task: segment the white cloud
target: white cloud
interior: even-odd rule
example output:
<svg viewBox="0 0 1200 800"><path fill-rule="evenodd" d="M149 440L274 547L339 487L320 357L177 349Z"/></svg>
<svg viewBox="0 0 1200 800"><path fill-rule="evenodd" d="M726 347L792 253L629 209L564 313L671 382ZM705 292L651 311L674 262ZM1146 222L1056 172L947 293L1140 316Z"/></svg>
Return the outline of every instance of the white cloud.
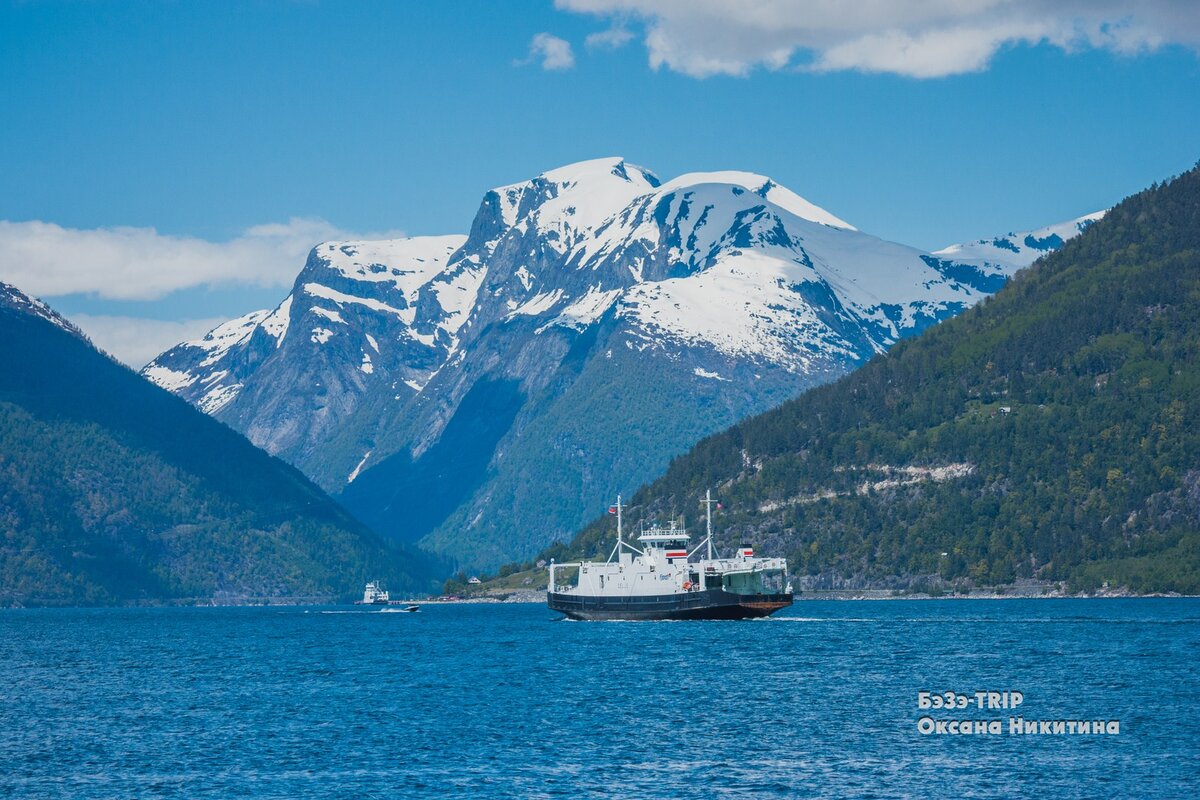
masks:
<svg viewBox="0 0 1200 800"><path fill-rule="evenodd" d="M546 70L564 70L573 68L576 64L571 44L563 39L548 33L543 32L534 35L530 43L528 58L518 64L527 64L540 61L541 67Z"/></svg>
<svg viewBox="0 0 1200 800"><path fill-rule="evenodd" d="M251 227L230 241L214 242L192 237L163 235L152 228L117 227L90 229L74 229L43 221L15 222L0 220L0 279L34 296L50 297L76 293L93 293L103 298L127 300L154 300L172 292L197 286L242 285L264 287L290 287L309 250L320 242L335 239L384 238L402 235L395 232L363 235L344 231L321 219L293 219L288 222Z"/></svg>
<svg viewBox="0 0 1200 800"><path fill-rule="evenodd" d="M200 338L211 329L228 320L224 317L175 321L119 316L76 314L69 319L92 339L93 343L129 366L139 369L162 352L181 342Z"/></svg>
<svg viewBox="0 0 1200 800"><path fill-rule="evenodd" d="M699 78L720 74L744 76L759 66L773 71L793 66L818 72L847 70L892 73L921 79L983 70L1002 47L1047 43L1070 52L1093 47L1131 56L1173 43L1200 50L1200 17L1195 0L1142 0L1136 4L1117 0L860 0L854 3L835 0L555 0L560 8L614 20L622 30L626 20L641 20L651 67L664 67Z"/></svg>
<svg viewBox="0 0 1200 800"><path fill-rule="evenodd" d="M585 39L585 45L589 50L602 49L617 49L622 47L634 38L633 32L621 25L615 25L607 30L590 34Z"/></svg>

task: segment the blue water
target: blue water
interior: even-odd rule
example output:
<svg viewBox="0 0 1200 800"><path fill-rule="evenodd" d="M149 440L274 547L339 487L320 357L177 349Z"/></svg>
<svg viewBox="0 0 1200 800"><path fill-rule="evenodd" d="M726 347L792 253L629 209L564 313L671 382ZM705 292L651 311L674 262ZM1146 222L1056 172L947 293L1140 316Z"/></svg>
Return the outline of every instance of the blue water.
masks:
<svg viewBox="0 0 1200 800"><path fill-rule="evenodd" d="M419 614L333 609L16 610L0 612L0 796L39 798L162 798L723 797L1200 797L1200 602L1194 599L804 602L769 620L741 622L615 623L566 622L538 605L426 605ZM921 735L917 691L1021 690L1025 699L1019 710L932 712L938 718L1002 719L1004 735ZM1008 716L1019 713L1026 719L1119 719L1119 736L1008 735Z"/></svg>

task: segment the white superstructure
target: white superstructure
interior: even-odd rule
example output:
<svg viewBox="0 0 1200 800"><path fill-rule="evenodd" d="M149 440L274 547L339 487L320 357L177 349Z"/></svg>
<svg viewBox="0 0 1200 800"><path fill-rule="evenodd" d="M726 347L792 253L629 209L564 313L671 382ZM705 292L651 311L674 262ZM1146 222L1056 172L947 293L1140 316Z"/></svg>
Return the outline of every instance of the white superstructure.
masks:
<svg viewBox="0 0 1200 800"><path fill-rule="evenodd" d="M381 589L379 581L371 581L366 584L363 597L360 604L376 605L374 604L385 605L390 602L389 593L385 590Z"/></svg>

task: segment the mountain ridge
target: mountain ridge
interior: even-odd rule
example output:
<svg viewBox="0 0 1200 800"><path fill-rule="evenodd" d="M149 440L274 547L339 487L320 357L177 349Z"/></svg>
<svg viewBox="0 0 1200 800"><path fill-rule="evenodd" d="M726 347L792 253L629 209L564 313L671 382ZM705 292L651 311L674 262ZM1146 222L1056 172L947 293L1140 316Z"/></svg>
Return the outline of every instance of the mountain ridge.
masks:
<svg viewBox="0 0 1200 800"><path fill-rule="evenodd" d="M376 528L401 539L419 539L467 565L488 565L530 554L585 520L586 508L620 481L645 480L698 438L843 373L915 332L970 307L1043 251L1018 244L1004 252L973 251L959 260L876 239L764 176L741 172L692 173L664 182L645 169L614 158L582 162L487 191L466 237L445 240L438 264L414 261L429 237L401 240L387 254L360 258L351 272L342 249L379 252L378 243L325 243L314 249L289 298L270 314L258 312L170 350L143 372L302 469ZM436 446L464 405L491 418L457 422L455 430L479 432L460 447L461 473ZM436 501L438 522L414 524L411 517L425 497L455 496L457 505ZM470 497L437 486L469 474ZM555 480L538 478L538 457L554 463ZM642 428L631 439L618 423ZM572 413L596 421L590 431ZM540 512L534 487L545 496ZM641 375L659 381L653 391Z"/></svg>

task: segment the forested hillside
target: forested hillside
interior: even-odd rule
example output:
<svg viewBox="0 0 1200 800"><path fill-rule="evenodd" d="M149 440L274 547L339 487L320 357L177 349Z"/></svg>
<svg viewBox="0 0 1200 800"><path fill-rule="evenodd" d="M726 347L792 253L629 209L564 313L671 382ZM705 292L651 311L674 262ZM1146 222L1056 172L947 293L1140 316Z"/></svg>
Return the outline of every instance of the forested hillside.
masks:
<svg viewBox="0 0 1200 800"><path fill-rule="evenodd" d="M1200 176L1200 168L1128 198L1072 242L1023 271L990 300L905 342L842 379L703 441L633 499L633 519L679 510L694 515L705 488L716 488L728 509L718 521L726 546L740 538L787 557L804 585L957 587L1007 584L1022 577L1067 582L1078 590L1125 587L1137 592L1200 590ZM611 536L610 524L600 519L579 535L571 550L598 554Z"/></svg>
<svg viewBox="0 0 1200 800"><path fill-rule="evenodd" d="M390 546L342 510L295 469L253 447L244 438L95 350L68 322L6 284L0 287L0 605L79 604L208 599L233 602L271 599L340 597L359 590L367 579L381 578L397 589L424 588L433 567L428 556Z"/></svg>

